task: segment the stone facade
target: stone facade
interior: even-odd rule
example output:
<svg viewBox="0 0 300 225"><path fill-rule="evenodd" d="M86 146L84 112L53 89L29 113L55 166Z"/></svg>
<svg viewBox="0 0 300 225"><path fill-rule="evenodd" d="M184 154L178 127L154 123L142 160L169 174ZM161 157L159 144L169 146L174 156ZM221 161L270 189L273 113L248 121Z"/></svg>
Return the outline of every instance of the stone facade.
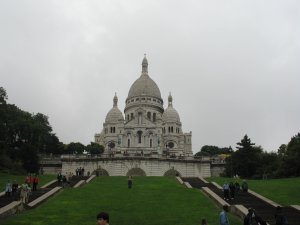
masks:
<svg viewBox="0 0 300 225"><path fill-rule="evenodd" d="M192 156L192 132L186 133L182 132L182 126L179 115L173 105L173 99L170 93L168 100L168 107L164 109L160 91L156 83L151 78L148 73L148 62L145 56L142 62L142 71L141 75L132 85L129 91L126 101L126 105L124 110L125 118L119 108L116 94L113 99L113 107L108 113L103 124L102 132L95 134L95 142L104 146L105 150L104 155L111 155L120 154L125 157L130 155L141 156L151 156L156 155L160 156L167 155L175 158Z"/></svg>
<svg viewBox="0 0 300 225"><path fill-rule="evenodd" d="M62 173L75 173L76 168L80 167L85 169L85 173L93 173L98 170L99 175L114 176L130 176L128 175L137 176L173 176L177 175L183 177L195 177L199 176L204 177L211 177L210 164L210 160L178 160L174 159L144 158L131 158L122 157L118 158L109 158L72 159L73 160L66 159L62 159Z"/></svg>

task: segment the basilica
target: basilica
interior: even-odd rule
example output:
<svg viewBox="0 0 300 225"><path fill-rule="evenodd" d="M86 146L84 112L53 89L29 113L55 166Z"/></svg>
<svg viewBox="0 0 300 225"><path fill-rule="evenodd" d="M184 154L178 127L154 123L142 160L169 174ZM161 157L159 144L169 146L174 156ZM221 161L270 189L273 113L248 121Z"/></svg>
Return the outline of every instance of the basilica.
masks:
<svg viewBox="0 0 300 225"><path fill-rule="evenodd" d="M113 98L113 106L107 114L103 126L101 133L95 133L95 142L105 147L104 154L125 157L131 156L152 157L156 156L161 157L165 156L175 158L185 157L193 155L192 150L192 132L186 133L182 132L182 124L178 113L173 106L173 99L170 93L168 97L168 102L166 110L163 105L164 102L161 96L160 90L156 83L151 78L148 73L148 63L146 55L142 62L142 71L140 76L132 85L129 90L123 115L118 106L118 98L115 94Z"/></svg>

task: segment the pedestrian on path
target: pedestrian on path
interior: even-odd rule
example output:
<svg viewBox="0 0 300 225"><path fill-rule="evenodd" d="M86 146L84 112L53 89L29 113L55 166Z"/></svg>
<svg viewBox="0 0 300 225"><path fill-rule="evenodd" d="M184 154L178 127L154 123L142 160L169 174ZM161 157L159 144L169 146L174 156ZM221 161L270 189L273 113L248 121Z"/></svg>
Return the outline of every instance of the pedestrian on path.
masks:
<svg viewBox="0 0 300 225"><path fill-rule="evenodd" d="M284 215L282 211L282 207L278 206L276 208L275 215L276 225L287 225L289 224L286 216Z"/></svg>
<svg viewBox="0 0 300 225"><path fill-rule="evenodd" d="M219 224L222 225L229 225L229 221L228 216L227 214L229 210L229 206L228 205L224 205L223 208L222 212L220 213L219 220Z"/></svg>
<svg viewBox="0 0 300 225"><path fill-rule="evenodd" d="M8 197L10 197L12 193L12 182L11 184L10 180L8 180L5 187L5 195Z"/></svg>
<svg viewBox="0 0 300 225"><path fill-rule="evenodd" d="M31 190L36 191L37 190L37 186L39 183L39 178L37 174L36 174L33 179L33 189Z"/></svg>

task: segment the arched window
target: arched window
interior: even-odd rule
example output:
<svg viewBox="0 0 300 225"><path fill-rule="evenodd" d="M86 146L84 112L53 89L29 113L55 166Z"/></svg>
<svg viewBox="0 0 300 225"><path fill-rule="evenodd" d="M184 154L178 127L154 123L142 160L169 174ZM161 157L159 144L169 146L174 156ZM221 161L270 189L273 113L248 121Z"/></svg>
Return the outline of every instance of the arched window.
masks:
<svg viewBox="0 0 300 225"><path fill-rule="evenodd" d="M150 121L151 119L151 112L147 112L147 117Z"/></svg>
<svg viewBox="0 0 300 225"><path fill-rule="evenodd" d="M150 148L152 148L152 139L150 139Z"/></svg>
<svg viewBox="0 0 300 225"><path fill-rule="evenodd" d="M173 127L171 127L171 133L173 133Z"/></svg>
<svg viewBox="0 0 300 225"><path fill-rule="evenodd" d="M127 116L127 121L129 121L129 113Z"/></svg>
<svg viewBox="0 0 300 225"><path fill-rule="evenodd" d="M135 114L131 113L131 119L134 119L134 115Z"/></svg>
<svg viewBox="0 0 300 225"><path fill-rule="evenodd" d="M142 124L142 113L140 111L138 114L138 124Z"/></svg>
<svg viewBox="0 0 300 225"><path fill-rule="evenodd" d="M130 139L128 139L128 147L130 147Z"/></svg>
<svg viewBox="0 0 300 225"><path fill-rule="evenodd" d="M153 113L153 122L156 122L156 113Z"/></svg>
<svg viewBox="0 0 300 225"><path fill-rule="evenodd" d="M138 136L138 143L140 144L141 143L142 135L142 131L139 131L137 132Z"/></svg>
<svg viewBox="0 0 300 225"><path fill-rule="evenodd" d="M168 131L170 134L171 130L170 127L168 127Z"/></svg>

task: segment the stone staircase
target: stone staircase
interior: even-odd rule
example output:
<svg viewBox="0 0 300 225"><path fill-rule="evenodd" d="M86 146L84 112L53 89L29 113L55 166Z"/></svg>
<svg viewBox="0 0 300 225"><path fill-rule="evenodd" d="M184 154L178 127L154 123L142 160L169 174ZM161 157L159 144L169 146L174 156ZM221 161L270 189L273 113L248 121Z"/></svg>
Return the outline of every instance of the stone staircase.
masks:
<svg viewBox="0 0 300 225"><path fill-rule="evenodd" d="M275 224L275 220L274 216L276 205L271 204L252 194L239 191L236 195L234 199L227 200L228 205L242 205L246 208L254 208L259 216L269 224ZM189 182L192 187L195 188L201 189L204 187L208 188L221 198L223 198L223 190L217 187L211 183L206 183L200 179L196 177L187 177L185 178L180 178L185 182ZM300 211L294 208L288 206L282 208L285 215L286 215L290 225L300 225Z"/></svg>

